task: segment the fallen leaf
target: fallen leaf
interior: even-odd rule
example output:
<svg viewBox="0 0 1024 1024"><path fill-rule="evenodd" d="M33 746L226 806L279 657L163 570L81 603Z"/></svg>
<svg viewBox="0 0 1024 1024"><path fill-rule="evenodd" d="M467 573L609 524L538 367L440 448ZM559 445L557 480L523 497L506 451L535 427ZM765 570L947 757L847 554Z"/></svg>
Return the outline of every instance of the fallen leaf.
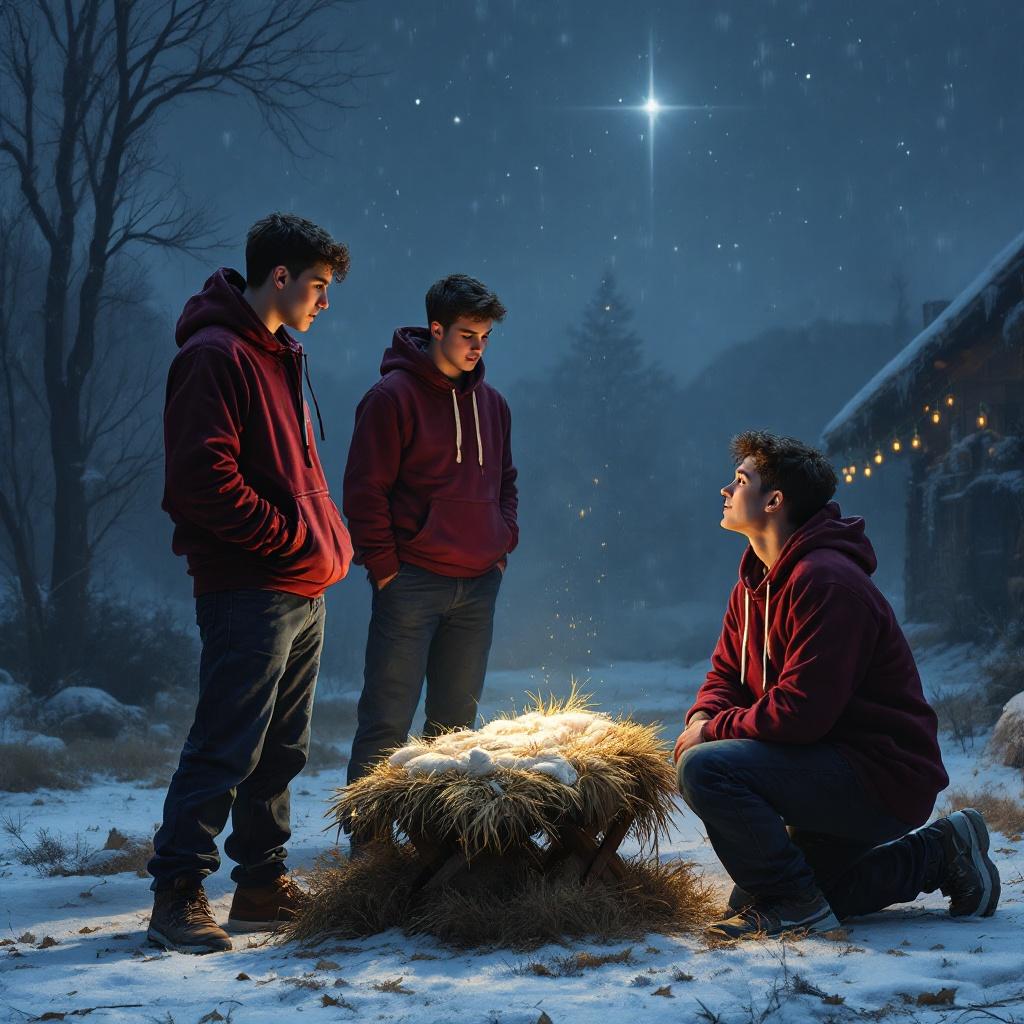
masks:
<svg viewBox="0 0 1024 1024"><path fill-rule="evenodd" d="M653 996L660 996L668 998L674 998L671 990L671 986L668 985L662 986L654 990L651 994Z"/></svg>
<svg viewBox="0 0 1024 1024"><path fill-rule="evenodd" d="M198 1024L210 1024L210 1022L216 1022L223 1021L226 1019L216 1010L213 1010L199 1020Z"/></svg>
<svg viewBox="0 0 1024 1024"><path fill-rule="evenodd" d="M38 946L37 949L47 949L58 945L58 941L50 936L45 936Z"/></svg>
<svg viewBox="0 0 1024 1024"><path fill-rule="evenodd" d="M17 938L17 942L28 944L36 943L36 936L30 932L26 932Z"/></svg>
<svg viewBox="0 0 1024 1024"><path fill-rule="evenodd" d="M85 926L80 929L78 933L81 934L86 935L94 933L100 930L100 927L95 927Z"/></svg>
<svg viewBox="0 0 1024 1024"><path fill-rule="evenodd" d="M917 996L916 1004L920 1006L944 1006L953 1005L957 990L956 986L951 988L943 988L934 993L922 993Z"/></svg>
<svg viewBox="0 0 1024 1024"><path fill-rule="evenodd" d="M552 1020L546 1013L542 1011L536 1023L537 1024L553 1024Z"/></svg>
<svg viewBox="0 0 1024 1024"><path fill-rule="evenodd" d="M822 998L822 1002L827 1005L842 1005L845 1001L845 997L837 994L833 995L827 995Z"/></svg>
<svg viewBox="0 0 1024 1024"><path fill-rule="evenodd" d="M909 955L906 952L900 949L892 948L886 951L888 955L899 957L905 957Z"/></svg>
<svg viewBox="0 0 1024 1024"><path fill-rule="evenodd" d="M850 936L850 932L849 928L839 927L821 933L821 937L833 942L844 942L848 940Z"/></svg>
<svg viewBox="0 0 1024 1024"><path fill-rule="evenodd" d="M340 1001L336 998L333 997L328 994L323 994L321 1004L323 1007L332 1006L340 1006Z"/></svg>
<svg viewBox="0 0 1024 1024"><path fill-rule="evenodd" d="M340 965L336 962L328 959L324 959L317 962L314 966L314 970L336 970L340 968Z"/></svg>
<svg viewBox="0 0 1024 1024"><path fill-rule="evenodd" d="M63 1012L49 1011L34 1019L41 1021L52 1021L50 1020L63 1021L67 1014Z"/></svg>
<svg viewBox="0 0 1024 1024"><path fill-rule="evenodd" d="M240 972L236 977L235 981L246 981L251 980L250 976L244 972Z"/></svg>
<svg viewBox="0 0 1024 1024"><path fill-rule="evenodd" d="M938 943L928 948L932 951L940 950L944 950L945 948L944 944Z"/></svg>

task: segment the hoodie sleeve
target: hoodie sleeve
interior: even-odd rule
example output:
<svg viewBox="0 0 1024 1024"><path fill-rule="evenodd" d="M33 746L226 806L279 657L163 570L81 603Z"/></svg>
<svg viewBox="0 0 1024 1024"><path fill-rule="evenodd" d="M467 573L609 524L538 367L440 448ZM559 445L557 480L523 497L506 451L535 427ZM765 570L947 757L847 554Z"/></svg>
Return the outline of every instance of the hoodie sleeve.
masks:
<svg viewBox="0 0 1024 1024"><path fill-rule="evenodd" d="M777 683L750 707L721 710L703 727L705 740L744 738L791 744L810 744L822 740L831 730L866 673L878 640L879 624L872 610L859 596L841 584L809 581L796 585L787 615L791 623L787 647Z"/></svg>
<svg viewBox="0 0 1024 1024"><path fill-rule="evenodd" d="M727 709L750 707L753 696L749 688L740 682L740 649L741 637L738 608L738 596L743 588L737 584L730 596L720 636L711 660L711 668L697 694L696 700L685 716L686 723L699 711L710 718Z"/></svg>
<svg viewBox="0 0 1024 1024"><path fill-rule="evenodd" d="M502 517L512 533L506 553L511 553L518 545L519 533L517 521L518 495L516 483L518 473L512 461L511 446L511 414L506 402L504 406L503 413L505 420L501 487L499 500Z"/></svg>
<svg viewBox="0 0 1024 1024"><path fill-rule="evenodd" d="M399 563L390 505L390 495L399 474L402 449L401 430L397 408L391 397L379 388L373 388L364 397L357 408L344 479L343 505L358 561L366 567L375 583L397 572Z"/></svg>
<svg viewBox="0 0 1024 1024"><path fill-rule="evenodd" d="M301 547L307 533L301 520L294 529L285 515L244 481L239 466L241 438L249 400L249 387L239 364L224 352L202 344L174 360L169 375L164 417L166 505L170 511L224 541L262 556L289 554Z"/></svg>

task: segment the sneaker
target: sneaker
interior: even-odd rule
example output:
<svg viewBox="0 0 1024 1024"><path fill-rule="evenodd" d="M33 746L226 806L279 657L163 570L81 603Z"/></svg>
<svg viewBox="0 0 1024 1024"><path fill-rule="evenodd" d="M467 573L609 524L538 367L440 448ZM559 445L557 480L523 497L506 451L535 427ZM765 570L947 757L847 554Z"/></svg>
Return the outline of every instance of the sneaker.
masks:
<svg viewBox="0 0 1024 1024"><path fill-rule="evenodd" d="M237 887L233 898L227 923L228 928L235 932L246 932L275 930L287 922L294 920L307 900L309 895L289 876L281 875L265 885Z"/></svg>
<svg viewBox="0 0 1024 1024"><path fill-rule="evenodd" d="M735 884L732 889L724 912L722 916L725 918L731 917L745 909L754 903L755 898L748 892L739 885Z"/></svg>
<svg viewBox="0 0 1024 1024"><path fill-rule="evenodd" d="M732 916L714 923L706 929L706 936L716 939L739 939L760 936L774 937L788 931L822 932L837 929L840 925L828 902L818 889L812 888L800 897L789 899L757 899L739 910Z"/></svg>
<svg viewBox="0 0 1024 1024"><path fill-rule="evenodd" d="M944 853L937 886L950 900L949 914L954 917L993 916L1000 897L1001 886L997 868L988 856L989 834L982 815L974 808L966 808L924 827L939 838Z"/></svg>
<svg viewBox="0 0 1024 1024"><path fill-rule="evenodd" d="M171 887L156 892L147 938L166 949L184 953L199 954L228 951L233 948L231 938L213 919L208 900L202 885L191 879L177 879Z"/></svg>

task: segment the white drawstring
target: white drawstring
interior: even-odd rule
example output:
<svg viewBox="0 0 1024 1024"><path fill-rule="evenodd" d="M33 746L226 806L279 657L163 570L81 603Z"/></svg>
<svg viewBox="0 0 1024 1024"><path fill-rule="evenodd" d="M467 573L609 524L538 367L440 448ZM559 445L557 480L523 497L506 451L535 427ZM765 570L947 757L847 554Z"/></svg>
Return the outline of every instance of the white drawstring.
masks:
<svg viewBox="0 0 1024 1024"><path fill-rule="evenodd" d="M478 460L480 467L483 467L484 463L481 434L479 417L475 390L471 393L478 451Z"/></svg>
<svg viewBox="0 0 1024 1024"><path fill-rule="evenodd" d="M741 648L740 681L743 686L746 682L747 647L749 632L749 617L750 595L749 590L744 586L744 621ZM762 654L762 687L763 691L767 689L767 665L770 652L769 629L770 594L770 582L766 582L766 599L764 633L764 642Z"/></svg>
<svg viewBox="0 0 1024 1024"><path fill-rule="evenodd" d="M462 441L462 429L456 389L452 389L453 405L456 429L456 460L460 465L462 461L461 445ZM479 415L475 391L471 394L478 454L478 464L483 468L484 460Z"/></svg>
<svg viewBox="0 0 1024 1024"><path fill-rule="evenodd" d="M741 656L740 677L741 685L745 684L745 679L747 656L747 648L749 617L749 592L744 586L744 623L741 648Z"/></svg>
<svg viewBox="0 0 1024 1024"><path fill-rule="evenodd" d="M462 430L457 398L456 390L452 388L451 395L452 393L456 430L456 447L457 463L461 464L462 458L461 448L462 440Z"/></svg>

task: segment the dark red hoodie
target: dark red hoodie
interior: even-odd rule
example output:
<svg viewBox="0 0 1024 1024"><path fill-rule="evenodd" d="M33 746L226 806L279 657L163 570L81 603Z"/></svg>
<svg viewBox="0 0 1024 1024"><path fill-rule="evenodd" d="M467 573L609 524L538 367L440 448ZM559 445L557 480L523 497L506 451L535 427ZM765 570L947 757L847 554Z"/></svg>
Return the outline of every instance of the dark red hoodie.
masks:
<svg viewBox="0 0 1024 1024"><path fill-rule="evenodd" d="M739 581L732 591L712 666L686 719L701 710L711 716L702 729L705 740L748 739L790 744L830 743L847 759L864 785L892 814L912 827L927 821L937 794L949 784L937 742L937 717L925 699L913 656L889 604L869 578L878 563L860 517L842 518L838 504L831 502L789 538L769 572L749 546L740 563Z"/></svg>
<svg viewBox="0 0 1024 1024"><path fill-rule="evenodd" d="M173 551L187 556L196 594L235 589L269 589L314 598L346 575L352 557L351 541L331 498L317 453L302 388L303 351L283 328L272 335L241 294L246 283L237 272L221 268L186 305L175 329L179 351L169 369L165 409L165 489L163 506L175 523Z"/></svg>
<svg viewBox="0 0 1024 1024"><path fill-rule="evenodd" d="M510 411L503 397L485 382L482 360L456 384L443 375L428 354L429 332L424 328L398 328L381 364L382 379L364 396L357 409L345 476L343 505L356 549L356 561L364 565L375 582L397 572L400 562L408 562L449 577L482 576L513 550L518 542L516 472L510 452Z"/></svg>

